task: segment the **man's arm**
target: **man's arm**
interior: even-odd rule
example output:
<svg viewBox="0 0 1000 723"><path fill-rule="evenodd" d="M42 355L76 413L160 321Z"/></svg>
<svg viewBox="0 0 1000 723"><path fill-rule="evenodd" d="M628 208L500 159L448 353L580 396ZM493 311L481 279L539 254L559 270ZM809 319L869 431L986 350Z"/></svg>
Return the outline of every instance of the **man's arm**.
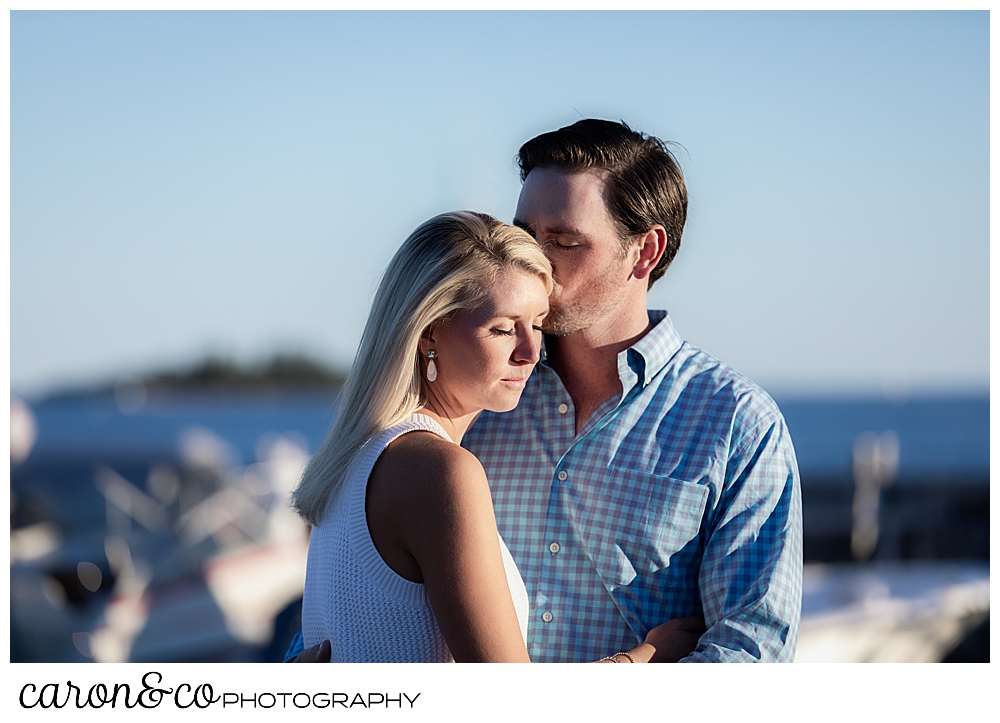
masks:
<svg viewBox="0 0 1000 723"><path fill-rule="evenodd" d="M794 656L801 610L802 553L801 494L797 465L788 430L776 408L766 421L756 425L735 448L728 462L723 490L712 517L699 576L699 589L707 629L700 639L695 651L678 662L791 662Z"/></svg>

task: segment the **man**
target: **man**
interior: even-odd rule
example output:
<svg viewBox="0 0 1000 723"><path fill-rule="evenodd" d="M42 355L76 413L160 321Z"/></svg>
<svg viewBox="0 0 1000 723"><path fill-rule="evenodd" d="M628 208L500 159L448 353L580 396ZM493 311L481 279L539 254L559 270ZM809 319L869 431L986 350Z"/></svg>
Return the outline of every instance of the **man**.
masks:
<svg viewBox="0 0 1000 723"><path fill-rule="evenodd" d="M527 141L518 156L523 184L514 221L537 239L553 264L555 285L545 326L545 355L528 381L517 409L504 414L484 412L462 441L483 463L491 486L498 526L525 580L532 612L528 632L528 653L535 662L583 662L634 646L652 626L677 619L676 642L664 658L684 662L790 661L794 657L801 603L801 502L797 465L785 422L770 396L739 373L680 339L665 311L646 311L647 290L665 271L677 253L686 217L686 187L676 162L662 141L633 131L623 123L589 119ZM704 618L704 633L691 636L691 618ZM318 647L302 655L324 658Z"/></svg>
<svg viewBox="0 0 1000 723"><path fill-rule="evenodd" d="M632 131L623 123L589 119L527 141L518 156L523 184L514 221L537 238L554 266L555 286L545 327L545 352L514 411L505 414L483 413L462 441L483 463L491 485L498 525L526 583L532 608L527 652L537 662L586 661L632 645L659 622L689 616L704 617L706 629L684 662L790 661L794 657L801 603L801 505L797 466L785 422L773 401L756 384L678 337L665 311L646 311L646 294L677 253L686 216L686 189L678 166L662 141Z"/></svg>

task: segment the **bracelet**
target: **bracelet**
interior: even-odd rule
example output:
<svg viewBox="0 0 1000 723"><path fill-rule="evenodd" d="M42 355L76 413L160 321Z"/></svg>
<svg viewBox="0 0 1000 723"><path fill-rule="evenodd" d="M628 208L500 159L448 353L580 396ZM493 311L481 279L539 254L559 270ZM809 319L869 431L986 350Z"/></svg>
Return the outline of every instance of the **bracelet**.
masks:
<svg viewBox="0 0 1000 723"><path fill-rule="evenodd" d="M621 662L616 659L613 654L612 656L607 656L595 662L600 662L609 661L615 663L619 663Z"/></svg>
<svg viewBox="0 0 1000 723"><path fill-rule="evenodd" d="M612 658L616 658L616 656L621 655L626 657L630 662L634 664L635 660L631 654L627 652L618 652L611 656ZM615 660L619 663L620 661Z"/></svg>

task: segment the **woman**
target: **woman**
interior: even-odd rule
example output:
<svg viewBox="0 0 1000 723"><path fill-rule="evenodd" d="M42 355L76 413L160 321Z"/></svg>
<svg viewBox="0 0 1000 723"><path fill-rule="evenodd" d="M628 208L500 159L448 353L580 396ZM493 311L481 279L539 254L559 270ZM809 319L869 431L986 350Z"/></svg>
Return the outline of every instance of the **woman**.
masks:
<svg viewBox="0 0 1000 723"><path fill-rule="evenodd" d="M481 410L512 410L540 354L541 325L552 286L550 265L535 241L525 232L482 214L461 212L438 215L417 229L394 256L379 286L332 430L307 468L293 498L296 509L312 527L302 615L305 646L330 640L332 662L530 661L525 648L528 606L524 584L497 530L486 476L476 457L459 446L462 437ZM607 662L648 661L656 649L647 641L635 649L606 658Z"/></svg>

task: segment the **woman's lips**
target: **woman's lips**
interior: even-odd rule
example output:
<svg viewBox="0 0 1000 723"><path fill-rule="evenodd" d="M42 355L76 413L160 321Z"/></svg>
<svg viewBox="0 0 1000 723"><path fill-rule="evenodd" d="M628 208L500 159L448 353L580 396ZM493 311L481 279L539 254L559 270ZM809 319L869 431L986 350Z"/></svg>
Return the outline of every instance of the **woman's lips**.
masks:
<svg viewBox="0 0 1000 723"><path fill-rule="evenodd" d="M501 382L510 386L523 387L526 382L526 378L516 378L512 379L502 379Z"/></svg>

